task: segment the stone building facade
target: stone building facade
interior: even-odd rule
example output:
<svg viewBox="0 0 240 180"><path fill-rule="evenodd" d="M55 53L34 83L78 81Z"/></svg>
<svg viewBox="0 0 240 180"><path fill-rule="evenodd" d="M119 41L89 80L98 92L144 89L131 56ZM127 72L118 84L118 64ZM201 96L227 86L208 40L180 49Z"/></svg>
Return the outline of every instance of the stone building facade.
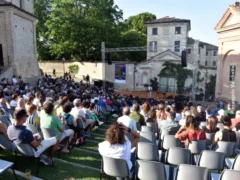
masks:
<svg viewBox="0 0 240 180"><path fill-rule="evenodd" d="M33 83L39 78L40 72L36 56L36 33L35 22L36 18L33 13L33 0L1 0L0 3L0 65L1 73L0 78L10 78L14 75L21 75L24 80Z"/></svg>
<svg viewBox="0 0 240 180"><path fill-rule="evenodd" d="M219 36L219 44L218 65L217 74L216 93L216 97L240 102L240 87L238 83L240 80L240 22L240 2L238 1L231 5L230 5L225 13L218 23L215 28Z"/></svg>
<svg viewBox="0 0 240 180"><path fill-rule="evenodd" d="M199 72L199 79L205 79L202 81L197 83L196 86L200 89L205 89L205 85L209 80L211 75L216 75L217 55L218 47L213 45L196 40L189 37L189 33L191 29L191 21L186 19L180 19L172 17L166 17L162 18L146 23L147 29L147 60L144 62L136 65L135 82L136 82L135 87L136 90L145 90L144 84L150 84L150 79L157 78L159 83L159 91L166 92L177 92L177 84L176 77L172 76L173 77L164 77L159 76L160 72L164 69L165 62L171 62L177 64L181 64L181 55L183 50L187 50L187 58L188 64L187 69ZM193 76L189 76L186 80L184 89L190 89L193 81Z"/></svg>

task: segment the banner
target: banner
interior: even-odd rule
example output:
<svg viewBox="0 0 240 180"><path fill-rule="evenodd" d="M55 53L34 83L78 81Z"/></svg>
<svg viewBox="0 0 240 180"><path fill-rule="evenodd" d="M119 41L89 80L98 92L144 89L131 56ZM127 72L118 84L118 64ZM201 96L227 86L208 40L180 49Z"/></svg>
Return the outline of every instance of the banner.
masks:
<svg viewBox="0 0 240 180"><path fill-rule="evenodd" d="M126 65L124 64L115 64L115 83L124 84L126 83Z"/></svg>

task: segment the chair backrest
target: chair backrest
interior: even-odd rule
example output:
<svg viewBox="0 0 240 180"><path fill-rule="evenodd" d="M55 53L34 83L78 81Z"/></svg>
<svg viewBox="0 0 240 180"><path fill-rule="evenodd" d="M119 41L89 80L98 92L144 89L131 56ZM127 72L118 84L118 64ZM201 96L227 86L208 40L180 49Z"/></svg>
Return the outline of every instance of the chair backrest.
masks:
<svg viewBox="0 0 240 180"><path fill-rule="evenodd" d="M146 122L146 124L148 127L152 127L153 128L155 133L158 133L158 127L157 123L150 122Z"/></svg>
<svg viewBox="0 0 240 180"><path fill-rule="evenodd" d="M34 134L38 133L38 131L35 125L33 124L26 123L23 125L25 125L28 130L29 130Z"/></svg>
<svg viewBox="0 0 240 180"><path fill-rule="evenodd" d="M165 135L170 135L170 133L168 129L161 129L160 134L160 138L162 141Z"/></svg>
<svg viewBox="0 0 240 180"><path fill-rule="evenodd" d="M7 139L1 132L0 135L0 147L6 150L13 150L12 142Z"/></svg>
<svg viewBox="0 0 240 180"><path fill-rule="evenodd" d="M175 147L171 147L173 148L169 148L169 150L167 152L166 159L166 163L171 165L175 165L176 166L182 164L191 164L191 151L187 149L183 148Z"/></svg>
<svg viewBox="0 0 240 180"><path fill-rule="evenodd" d="M104 173L105 173L110 176L117 177L123 177L121 178L129 177L129 173L130 173L127 162L125 160L121 159L117 159L104 156L102 156L103 158L103 169Z"/></svg>
<svg viewBox="0 0 240 180"><path fill-rule="evenodd" d="M33 148L28 144L16 144L16 146L18 150L22 155L30 157L34 157L34 155Z"/></svg>
<svg viewBox="0 0 240 180"><path fill-rule="evenodd" d="M198 166L204 167L209 169L212 170L218 170L220 171L224 169L225 159L225 154L220 152L216 152L212 151L204 150L201 154L198 162Z"/></svg>
<svg viewBox="0 0 240 180"><path fill-rule="evenodd" d="M240 171L240 154L237 156L236 157L232 165L232 168L231 169Z"/></svg>
<svg viewBox="0 0 240 180"><path fill-rule="evenodd" d="M206 135L207 142L207 146L208 146L212 145L215 135L215 133L205 133Z"/></svg>
<svg viewBox="0 0 240 180"><path fill-rule="evenodd" d="M181 147L181 141L178 139L174 137L176 136L172 135L165 135L162 142L162 148L163 150L167 150L172 147Z"/></svg>
<svg viewBox="0 0 240 180"><path fill-rule="evenodd" d="M236 144L235 142L230 142L218 141L216 145L214 147L214 151L219 152L221 152L225 154L225 156L230 157L235 156L235 152Z"/></svg>
<svg viewBox="0 0 240 180"><path fill-rule="evenodd" d="M124 134L126 140L131 141L133 138L132 134L127 132L127 133Z"/></svg>
<svg viewBox="0 0 240 180"><path fill-rule="evenodd" d="M6 125L7 128L10 124L11 126L11 121L10 120L6 115L2 115L1 119L0 120L2 123Z"/></svg>
<svg viewBox="0 0 240 180"><path fill-rule="evenodd" d="M156 144L156 138L154 134L155 133L149 132L140 132L140 142L143 142L152 143Z"/></svg>
<svg viewBox="0 0 240 180"><path fill-rule="evenodd" d="M182 164L178 166L177 171L175 178L175 180L206 180L210 180L210 174L208 169L206 168L190 165Z"/></svg>
<svg viewBox="0 0 240 180"><path fill-rule="evenodd" d="M221 174L219 178L219 180L239 180L240 178L240 171L232 170L226 170L228 169L224 170Z"/></svg>
<svg viewBox="0 0 240 180"><path fill-rule="evenodd" d="M154 132L154 129L152 127L146 126L141 126L141 131L144 132Z"/></svg>
<svg viewBox="0 0 240 180"><path fill-rule="evenodd" d="M225 129L224 128L223 124L221 123L217 123L217 127L221 130Z"/></svg>
<svg viewBox="0 0 240 180"><path fill-rule="evenodd" d="M199 126L201 127L209 125L206 123L208 122L201 122Z"/></svg>
<svg viewBox="0 0 240 180"><path fill-rule="evenodd" d="M148 179L155 180L167 180L166 176L165 167L164 169L164 164L160 162L154 162L141 160L137 160L136 165L136 171L137 177L141 180L150 180ZM152 178L149 178L150 177Z"/></svg>
<svg viewBox="0 0 240 180"><path fill-rule="evenodd" d="M192 154L199 154L204 150L206 150L206 142L207 144L206 140L200 140L196 141L190 141L188 145L188 149L190 150Z"/></svg>
<svg viewBox="0 0 240 180"><path fill-rule="evenodd" d="M77 119L77 125L79 129L84 129L84 125L81 119Z"/></svg>
<svg viewBox="0 0 240 180"><path fill-rule="evenodd" d="M53 132L55 131L49 128L41 128L43 135L44 139L48 139L57 135L55 134L57 133Z"/></svg>
<svg viewBox="0 0 240 180"><path fill-rule="evenodd" d="M142 160L155 161L159 161L159 156L158 149L156 145L157 144L149 143L139 142L137 146L137 157Z"/></svg>

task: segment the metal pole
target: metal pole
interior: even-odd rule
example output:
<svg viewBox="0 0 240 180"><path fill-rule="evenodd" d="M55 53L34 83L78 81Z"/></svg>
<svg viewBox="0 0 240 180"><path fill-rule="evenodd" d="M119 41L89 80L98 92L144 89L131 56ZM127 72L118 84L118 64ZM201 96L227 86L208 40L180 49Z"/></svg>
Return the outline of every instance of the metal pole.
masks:
<svg viewBox="0 0 240 180"><path fill-rule="evenodd" d="M102 61L102 81L103 85L102 83L103 87L103 92L105 95L105 89L106 91L105 87L106 89L105 75L105 42L102 42L101 45Z"/></svg>

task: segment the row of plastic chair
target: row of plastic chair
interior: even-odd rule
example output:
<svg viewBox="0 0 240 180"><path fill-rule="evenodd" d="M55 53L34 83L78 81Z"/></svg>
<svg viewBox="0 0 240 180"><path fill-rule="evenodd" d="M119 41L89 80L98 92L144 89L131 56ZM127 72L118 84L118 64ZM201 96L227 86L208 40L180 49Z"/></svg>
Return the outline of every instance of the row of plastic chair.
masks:
<svg viewBox="0 0 240 180"><path fill-rule="evenodd" d="M213 155L214 161L216 156L225 156L221 153L208 151L202 153L200 162L199 162L198 166L189 165L188 160L190 160L189 157L186 159L179 157L180 159L178 160L170 159L169 162L177 166L177 171L175 176L175 180L210 180L211 176L210 174L211 170L215 170L219 168L218 162L214 162L210 165L206 163L205 159L209 158L209 156ZM135 179L146 180L167 180L167 178L164 164L160 162L149 161L143 160L136 160L136 174ZM126 161L122 159L117 159L103 156L103 167L102 172L109 176L121 178L132 178L132 174L131 174ZM239 168L240 162L240 155L235 160L235 166L239 166L236 168L233 167L231 170L226 170L222 171L221 176L220 174L219 180L239 180L240 174ZM187 149L180 150L181 148L173 148L173 152L170 154L174 153L182 151L182 154L186 154ZM99 179L102 179L101 175ZM172 151L172 148L169 149ZM189 155L189 151L187 154ZM185 158L188 156L184 156Z"/></svg>

